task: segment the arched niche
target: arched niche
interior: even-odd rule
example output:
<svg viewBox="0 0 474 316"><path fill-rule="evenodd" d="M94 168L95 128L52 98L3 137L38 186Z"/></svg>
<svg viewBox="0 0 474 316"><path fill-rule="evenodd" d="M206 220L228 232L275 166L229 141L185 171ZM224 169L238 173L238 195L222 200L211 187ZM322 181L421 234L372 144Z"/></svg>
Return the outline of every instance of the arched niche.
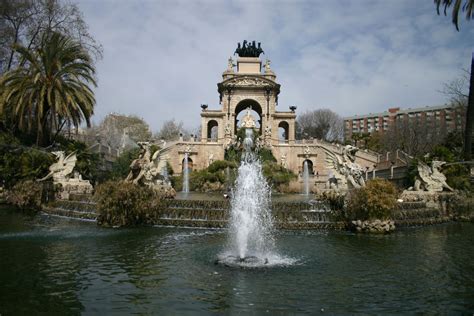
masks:
<svg viewBox="0 0 474 316"><path fill-rule="evenodd" d="M235 113L234 132L236 133L238 128L240 127L240 120L246 113L247 108L251 109L250 113L253 115L256 120L256 128L259 129L260 135L262 132L262 108L258 102L254 100L250 99L241 100L237 105L235 109Z"/></svg>
<svg viewBox="0 0 474 316"><path fill-rule="evenodd" d="M207 140L213 142L217 142L218 140L218 122L215 120L210 120L207 124Z"/></svg>
<svg viewBox="0 0 474 316"><path fill-rule="evenodd" d="M310 176L314 176L314 170L313 166L314 166L312 161L309 159L305 159L302 164L302 169L301 169L304 173L304 166L306 162L308 167L308 172Z"/></svg>
<svg viewBox="0 0 474 316"><path fill-rule="evenodd" d="M289 139L289 126L288 122L284 121L281 121L278 126L278 134L279 142L282 143L288 143Z"/></svg>
<svg viewBox="0 0 474 316"><path fill-rule="evenodd" d="M190 157L186 158L188 159L188 169L189 173L192 172L193 168L193 161ZM182 164L182 172L184 172L185 162L186 156L184 159L183 157Z"/></svg>

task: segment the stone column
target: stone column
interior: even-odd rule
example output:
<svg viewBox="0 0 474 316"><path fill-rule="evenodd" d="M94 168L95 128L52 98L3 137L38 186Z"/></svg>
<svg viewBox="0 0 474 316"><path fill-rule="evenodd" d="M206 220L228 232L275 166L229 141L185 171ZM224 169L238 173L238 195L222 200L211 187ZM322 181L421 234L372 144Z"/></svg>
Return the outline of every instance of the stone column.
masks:
<svg viewBox="0 0 474 316"><path fill-rule="evenodd" d="M206 143L207 141L207 122L206 118L202 117L201 120L201 142Z"/></svg>
<svg viewBox="0 0 474 316"><path fill-rule="evenodd" d="M289 125L289 129L288 133L289 133L288 137L288 141L290 145L294 145L295 141L295 121L293 120L289 121L287 121Z"/></svg>

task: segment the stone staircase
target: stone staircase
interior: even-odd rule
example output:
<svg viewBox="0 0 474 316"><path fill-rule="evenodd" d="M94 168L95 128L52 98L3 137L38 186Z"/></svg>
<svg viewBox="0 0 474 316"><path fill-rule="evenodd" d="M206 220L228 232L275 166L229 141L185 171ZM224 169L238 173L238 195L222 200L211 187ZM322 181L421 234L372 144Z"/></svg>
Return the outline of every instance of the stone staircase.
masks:
<svg viewBox="0 0 474 316"><path fill-rule="evenodd" d="M80 194L71 194L68 200L57 200L53 201L42 207L43 211L49 215L66 217L70 218L77 219L92 221L96 221L98 215L96 211L96 204L92 200L92 195Z"/></svg>

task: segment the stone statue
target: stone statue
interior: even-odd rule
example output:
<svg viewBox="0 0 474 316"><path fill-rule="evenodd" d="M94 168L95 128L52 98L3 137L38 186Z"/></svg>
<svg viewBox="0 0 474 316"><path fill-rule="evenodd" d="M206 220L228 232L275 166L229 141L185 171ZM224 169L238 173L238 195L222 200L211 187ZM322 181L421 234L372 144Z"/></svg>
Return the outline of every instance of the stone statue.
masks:
<svg viewBox="0 0 474 316"><path fill-rule="evenodd" d="M65 151L57 151L53 153L58 160L49 167L50 173L37 181L43 181L52 178L54 184L61 185L61 188L57 194L58 198L63 199L68 199L70 194L90 194L93 192L93 188L88 180L83 180L81 175L76 171L73 173L77 160L76 153L74 152L65 157Z"/></svg>
<svg viewBox="0 0 474 316"><path fill-rule="evenodd" d="M54 181L62 181L67 180L72 172L76 164L77 160L76 153L74 152L65 157L65 151L56 151L51 153L57 157L57 161L50 166L49 169L50 170L49 174L42 178L37 181L44 181L52 177Z"/></svg>
<svg viewBox="0 0 474 316"><path fill-rule="evenodd" d="M155 169L154 171L150 148L150 142L139 142L140 150L139 156L137 159L133 160L130 166L130 172L124 181L132 182L136 184L145 184L155 176L159 172Z"/></svg>
<svg viewBox="0 0 474 316"><path fill-rule="evenodd" d="M311 153L310 147L307 145L306 145L304 150L304 154L305 156L309 156Z"/></svg>
<svg viewBox="0 0 474 316"><path fill-rule="evenodd" d="M228 122L225 127L225 132L224 130L225 136L231 136L231 130L230 125Z"/></svg>
<svg viewBox="0 0 474 316"><path fill-rule="evenodd" d="M251 44L244 40L241 47L240 43L239 42L237 48L234 53L234 54L238 54L239 57L257 57L261 56L259 55L265 52L263 50L261 47L261 43L259 42L257 47L255 41L251 41L253 42Z"/></svg>
<svg viewBox="0 0 474 316"><path fill-rule="evenodd" d="M271 127L272 126L268 125L265 127L264 134L265 138L271 138L272 130L271 132Z"/></svg>
<svg viewBox="0 0 474 316"><path fill-rule="evenodd" d="M233 68L235 65L233 62L233 61L232 57L229 57L228 62L228 66L227 71L229 72L233 72Z"/></svg>
<svg viewBox="0 0 474 316"><path fill-rule="evenodd" d="M442 172L441 174L440 168L447 162L432 160L431 167L423 162L419 161L417 168L418 172L413 189L415 191L419 191L440 192L446 189L449 191L454 191L446 182L446 177Z"/></svg>
<svg viewBox="0 0 474 316"><path fill-rule="evenodd" d="M333 181L336 181L338 183L338 187L343 189L347 189L351 187L358 188L365 186L365 182L364 178L365 172L361 166L355 162L355 156L358 148L350 145L346 145L342 151L342 156L329 149L322 147L326 153L326 161L328 164L328 168L332 170L333 174Z"/></svg>
<svg viewBox="0 0 474 316"><path fill-rule="evenodd" d="M208 157L208 166L212 164L214 161L214 154L212 153L210 153Z"/></svg>
<svg viewBox="0 0 474 316"><path fill-rule="evenodd" d="M193 149L191 145L187 144L189 145L186 145L184 150L186 153L190 153L192 150Z"/></svg>
<svg viewBox="0 0 474 316"><path fill-rule="evenodd" d="M150 186L165 197L167 198L171 198L175 196L176 192L166 180L160 172L166 165L159 163L159 158L160 152L158 149L151 157L151 149L150 151L151 144L148 142L138 142L140 149L139 157L130 163L130 171L125 181L134 183L136 184Z"/></svg>
<svg viewBox="0 0 474 316"><path fill-rule="evenodd" d="M285 168L287 168L287 156L284 152L282 155L281 153L281 159L280 157L281 165Z"/></svg>
<svg viewBox="0 0 474 316"><path fill-rule="evenodd" d="M251 109L252 108L248 107L245 116L243 117L241 127L244 128L255 128L256 126L255 120L250 111Z"/></svg>
<svg viewBox="0 0 474 316"><path fill-rule="evenodd" d="M264 67L265 73L269 73L273 71L271 69L270 66L271 62L268 58L265 62Z"/></svg>

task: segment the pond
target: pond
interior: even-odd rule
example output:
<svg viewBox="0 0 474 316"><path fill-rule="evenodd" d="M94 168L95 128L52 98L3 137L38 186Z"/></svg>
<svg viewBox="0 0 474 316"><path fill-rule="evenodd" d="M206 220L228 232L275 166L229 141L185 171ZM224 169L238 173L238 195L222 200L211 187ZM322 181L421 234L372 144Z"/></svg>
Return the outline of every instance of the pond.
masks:
<svg viewBox="0 0 474 316"><path fill-rule="evenodd" d="M162 228L158 227L131 229L104 229L89 223L41 215L33 217L23 215L4 207L0 209L0 314L34 314L41 312L52 314L133 314L214 314L338 314L423 313L474 313L474 225L469 223L452 223L435 226L400 230L393 234L381 236L355 235L347 232L281 231L276 236L279 253L293 259L291 265L256 269L232 268L214 263L226 244L226 230Z"/></svg>

